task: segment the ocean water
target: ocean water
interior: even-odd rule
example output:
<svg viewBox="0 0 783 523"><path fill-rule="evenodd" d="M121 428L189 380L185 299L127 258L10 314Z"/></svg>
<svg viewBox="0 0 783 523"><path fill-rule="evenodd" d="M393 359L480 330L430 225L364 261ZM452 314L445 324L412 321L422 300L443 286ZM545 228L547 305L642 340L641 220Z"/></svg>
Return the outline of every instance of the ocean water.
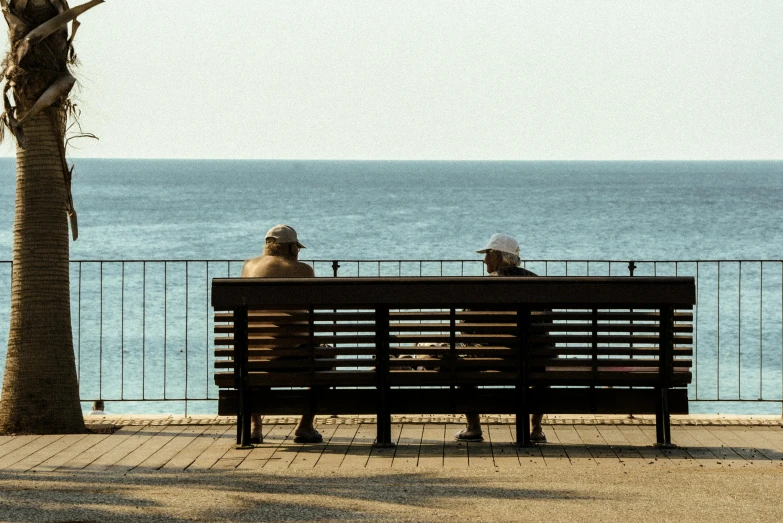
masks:
<svg viewBox="0 0 783 523"><path fill-rule="evenodd" d="M481 257L475 253L495 231L517 236L527 266L540 274L627 274L627 260L771 260L737 263L639 263L637 274L674 274L699 276L696 374L691 391L692 412L780 413L780 403L758 403L757 399L783 400L783 235L783 162L434 162L77 160L73 184L74 202L79 215L80 239L72 243L72 260L242 260L259 254L266 230L279 222L294 225L307 248L301 256L309 260L476 260L471 263L446 266L446 273L482 274ZM105 399L110 412L212 412L216 393L211 381L209 279L237 273L242 263L167 262L72 263L74 334L83 400ZM11 259L14 191L14 159L0 159L0 260ZM0 266L0 372L4 365L7 339L10 265ZM439 264L362 264L362 274L439 273ZM614 260L618 263L545 262L529 260ZM331 276L330 263L315 264L318 276ZM343 262L343 273L355 273L353 265ZM133 402L142 398L168 401ZM745 403L723 402L741 398Z"/></svg>
<svg viewBox="0 0 783 523"><path fill-rule="evenodd" d="M294 225L307 249L301 256L313 259L471 259L493 232L504 231L519 238L524 259L783 259L783 162L373 162L86 160L77 160L72 192L79 217L80 239L72 244L72 259L244 259L259 253L265 232L278 222ZM14 188L14 160L2 159L0 169L0 259L11 259Z"/></svg>

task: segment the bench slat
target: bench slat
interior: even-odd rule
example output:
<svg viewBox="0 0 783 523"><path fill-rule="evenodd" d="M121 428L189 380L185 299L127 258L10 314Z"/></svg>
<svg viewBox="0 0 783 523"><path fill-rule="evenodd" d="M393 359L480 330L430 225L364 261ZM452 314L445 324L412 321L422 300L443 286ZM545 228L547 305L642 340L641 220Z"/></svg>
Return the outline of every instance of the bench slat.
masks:
<svg viewBox="0 0 783 523"><path fill-rule="evenodd" d="M660 352L659 347L630 346L620 347L597 347L594 352L599 356L619 356L623 355L634 356L658 356ZM529 352L532 357L538 356L559 355L563 356L570 355L593 355L594 348L587 346L559 346L539 349L534 348ZM672 352L676 356L691 356L694 350L690 347L675 347Z"/></svg>
<svg viewBox="0 0 783 523"><path fill-rule="evenodd" d="M619 358L603 358L597 360L597 368L605 370L609 368L622 368L633 370L636 368L658 368L660 361L656 358L637 358L633 359ZM530 365L539 366L545 366L548 370L553 369L555 370L560 367L591 367L593 361L589 358L531 358ZM674 368L691 368L691 360L680 359L674 361Z"/></svg>
<svg viewBox="0 0 783 523"><path fill-rule="evenodd" d="M531 385L548 385L553 386L584 385L607 386L614 385L637 386L655 386L659 383L657 371L640 371L632 372L616 370L611 370L600 368L595 373L590 370L548 370L544 372L534 372L530 374ZM690 371L674 371L672 379L672 386L683 385L690 383L692 376Z"/></svg>
<svg viewBox="0 0 783 523"><path fill-rule="evenodd" d="M632 336L614 335L599 335L594 338L590 335L562 334L554 334L550 335L540 335L531 337L529 342L534 343L544 344L548 343L552 344L561 343L591 343L594 341L597 343L621 343L625 344L636 343L645 343L647 344L659 342L659 336L639 335ZM673 336L674 343L679 344L692 344L692 337L688 336Z"/></svg>

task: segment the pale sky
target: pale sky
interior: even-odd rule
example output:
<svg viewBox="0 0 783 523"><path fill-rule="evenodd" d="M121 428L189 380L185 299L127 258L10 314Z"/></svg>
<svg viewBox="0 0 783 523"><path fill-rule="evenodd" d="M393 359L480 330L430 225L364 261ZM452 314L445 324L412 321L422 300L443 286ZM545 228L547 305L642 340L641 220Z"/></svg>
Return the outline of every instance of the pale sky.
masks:
<svg viewBox="0 0 783 523"><path fill-rule="evenodd" d="M99 135L100 141L80 140L70 151L70 157L290 159L377 159L518 160L783 159L783 1L521 1L399 1L110 0L83 15L75 44L82 65L77 73L83 130ZM0 150L3 155L14 154L9 139Z"/></svg>

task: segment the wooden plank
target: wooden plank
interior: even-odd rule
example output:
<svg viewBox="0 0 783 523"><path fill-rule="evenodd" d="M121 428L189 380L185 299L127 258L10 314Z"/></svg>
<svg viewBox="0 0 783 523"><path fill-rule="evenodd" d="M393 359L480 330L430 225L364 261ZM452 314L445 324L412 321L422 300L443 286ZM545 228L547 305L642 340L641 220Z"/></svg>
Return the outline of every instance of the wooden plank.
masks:
<svg viewBox="0 0 783 523"><path fill-rule="evenodd" d="M85 470L96 471L106 470L119 461L130 454L143 445L143 444L167 429L168 427L164 425L157 426L147 425L137 432L131 435L119 444L94 460L85 467Z"/></svg>
<svg viewBox="0 0 783 523"><path fill-rule="evenodd" d="M317 468L332 469L340 467L345 456L353 441L360 426L359 424L339 424L329 440L319 459L314 466Z"/></svg>
<svg viewBox="0 0 783 523"><path fill-rule="evenodd" d="M547 325L554 321L593 321L592 311L585 307L568 310L532 310L532 317L549 323L544 324L540 323L533 325ZM391 325L406 321L448 321L451 313L445 308L432 308L428 310L417 311L395 310L390 311ZM278 325L294 324L308 321L308 313L272 311L250 311L249 314L250 323L272 323ZM478 310L456 310L457 321L487 321L512 323L516 321L516 311ZM598 310L598 321L637 321L658 322L660 314L657 310L614 311ZM356 312L341 309L335 312L316 309L315 322L353 322L374 321L374 311ZM692 308L679 307L675 312L675 322L693 322ZM218 313L214 315L214 322L226 324L230 330L233 320L232 313Z"/></svg>
<svg viewBox="0 0 783 523"><path fill-rule="evenodd" d="M575 425L574 428L581 439L590 452L597 465L612 465L619 464L619 458L612 448L604 439L602 435L594 425Z"/></svg>
<svg viewBox="0 0 783 523"><path fill-rule="evenodd" d="M701 425L702 426L686 427L690 434L702 447L707 448L710 452L716 456L715 464L720 465L727 465L740 466L745 460L731 448L727 446L709 430L707 426Z"/></svg>
<svg viewBox="0 0 783 523"><path fill-rule="evenodd" d="M249 452L238 468L244 470L261 470L273 456L278 447L291 436L296 426L290 423L288 424L263 425L264 437L263 443L255 445L253 449Z"/></svg>
<svg viewBox="0 0 783 523"><path fill-rule="evenodd" d="M653 465L659 462L663 463L668 461L667 456L659 449L653 446L654 437L652 441L648 438L647 433L643 431L641 425L622 425L617 427L628 440L630 444L634 446L648 465ZM654 436L655 425L647 426L648 432L651 428Z"/></svg>
<svg viewBox="0 0 783 523"><path fill-rule="evenodd" d="M332 278L216 278L212 280L212 305L217 310L230 310L243 304L253 309L257 308L289 306L295 307L312 306L319 308L353 308L374 307L381 304L394 308L415 308L463 306L468 305L473 307L512 305L521 303L559 308L587 307L594 308L652 308L660 304L669 304L678 308L692 306L695 302L695 281L693 277L512 277L496 278L464 277L402 277L390 278L368 277Z"/></svg>
<svg viewBox="0 0 783 523"><path fill-rule="evenodd" d="M620 323L608 323L599 321L595 327L596 332L600 334L613 332L628 333L656 333L660 331L660 324L656 323L632 323L628 322ZM541 332L556 333L592 333L594 328L592 321L586 321L584 322L558 323L537 323L531 324L531 330L536 334ZM692 332L692 325L684 323L674 324L673 332L678 333L687 333ZM513 330L516 327L512 324L496 325L495 329ZM464 328L461 323L459 328ZM483 330L493 330L491 328Z"/></svg>
<svg viewBox="0 0 783 523"><path fill-rule="evenodd" d="M75 443L42 462L31 469L34 472L51 472L56 470L61 466L71 460L75 457L87 451L109 437L109 434L87 434L86 436Z"/></svg>
<svg viewBox="0 0 783 523"><path fill-rule="evenodd" d="M746 441L736 435L730 426L708 426L707 429L716 440L720 441L722 445L729 448L744 460L749 461L755 460L762 461L769 461L767 458L754 449L748 446Z"/></svg>
<svg viewBox="0 0 783 523"><path fill-rule="evenodd" d="M163 465L162 470L173 471L182 471L188 468L212 443L223 435L235 430L235 426L217 425L206 426L205 430L191 439L188 444L166 463Z"/></svg>
<svg viewBox="0 0 783 523"><path fill-rule="evenodd" d="M495 467L492 450L491 439L487 433L488 429L487 425L483 423L482 428L484 442L467 442L468 460L468 465L470 468L483 469L494 469Z"/></svg>
<svg viewBox="0 0 783 523"><path fill-rule="evenodd" d="M737 441L739 447L747 450L749 454L748 459L756 464L768 464L774 462L783 460L783 452L778 452L769 448L768 442L763 436L760 430L756 430L760 427L750 426L732 426L730 427L724 427L732 433L732 441Z"/></svg>
<svg viewBox="0 0 783 523"><path fill-rule="evenodd" d="M764 438L767 443L769 451L774 452L776 456L779 454L783 454L783 429L779 426L771 427L773 426L765 426L761 427L755 427L760 437Z"/></svg>
<svg viewBox="0 0 783 523"><path fill-rule="evenodd" d="M495 467L502 469L513 468L519 468L521 462L512 434L512 425L502 424L486 424L485 439L490 442ZM531 453L525 453L525 467L529 464L537 464L536 461L540 461L542 466L544 463L541 457L540 450L536 449L539 453L537 458Z"/></svg>
<svg viewBox="0 0 783 523"><path fill-rule="evenodd" d="M565 451L571 464L583 466L590 465L596 465L592 455L576 431L573 425L553 425L552 430Z"/></svg>
<svg viewBox="0 0 783 523"><path fill-rule="evenodd" d="M6 454L0 458L0 470L5 469L11 466L44 448L54 443L63 437L63 435L47 435L34 438L27 443Z"/></svg>
<svg viewBox="0 0 783 523"><path fill-rule="evenodd" d="M223 470L228 471L233 470L239 467L243 461L243 458L239 457L234 457L230 458L222 457L209 469L212 470Z"/></svg>
<svg viewBox="0 0 783 523"><path fill-rule="evenodd" d="M572 465L566 450L559 437L554 425L552 425L545 429L545 433L547 437L548 443L544 445L539 446L545 465L549 468L558 468L571 467ZM512 428L512 436L515 436L515 428Z"/></svg>
<svg viewBox="0 0 783 523"><path fill-rule="evenodd" d="M229 425L222 434L214 438L206 449L185 469L189 471L196 470L207 470L214 466L221 457L231 448L235 445L236 439L236 425Z"/></svg>
<svg viewBox="0 0 783 523"><path fill-rule="evenodd" d="M693 435L691 429L694 427L682 426L672 426L672 441L679 446L690 456L691 466L702 466L706 465L713 466L717 457L709 449L704 447Z"/></svg>
<svg viewBox="0 0 783 523"><path fill-rule="evenodd" d="M71 447L87 436L87 434L70 434L62 437L51 436L49 437L55 439L49 444L17 462L5 468L5 470L22 471L26 471L36 467L53 456L62 451Z"/></svg>
<svg viewBox="0 0 783 523"><path fill-rule="evenodd" d="M387 469L391 468L397 448L396 446L394 447L372 447L369 459L367 463L367 468L376 469ZM402 425L398 423L393 423L391 426L391 441L396 444L398 441L400 436Z"/></svg>
<svg viewBox="0 0 783 523"><path fill-rule="evenodd" d="M0 458L1 458L10 453L11 453L41 437L42 436L36 435L24 435L20 436L14 436L11 441L8 442L0 448Z"/></svg>
<svg viewBox="0 0 783 523"><path fill-rule="evenodd" d="M208 427L205 426L186 426L170 427L153 438L135 452L136 456L127 456L128 460L121 460L120 466L125 465L128 470L141 471L155 471L160 469L180 451L193 441L200 434Z"/></svg>
<svg viewBox="0 0 783 523"><path fill-rule="evenodd" d="M534 348L530 351L531 356L552 357L558 355L562 356L571 355L579 355L586 356L594 353L600 356L611 356L624 355L637 357L644 356L658 356L659 352L659 347L643 346L607 346L594 348L590 346L584 346L571 345L567 346L548 347L540 349ZM675 356L690 356L694 353L692 347L674 347L673 352ZM511 349L505 349L510 353Z"/></svg>
<svg viewBox="0 0 783 523"><path fill-rule="evenodd" d="M456 441L454 436L458 431L463 429L466 425L458 424L446 424L445 430L444 447L444 467L449 468L466 468L469 466L468 455L468 450L467 443L462 441Z"/></svg>
<svg viewBox="0 0 783 523"><path fill-rule="evenodd" d="M66 471L81 470L95 461L105 454L121 444L146 427L142 425L136 426L127 426L123 427L113 434L108 437L97 442L95 445L76 455L67 461L59 465L58 471Z"/></svg>
<svg viewBox="0 0 783 523"><path fill-rule="evenodd" d="M631 444L622 431L615 425L597 425L596 428L601 435L604 441L610 446L617 457L619 463L631 466L638 466L646 463L644 459L635 446Z"/></svg>
<svg viewBox="0 0 783 523"><path fill-rule="evenodd" d="M270 458L263 466L263 470L272 470L287 469L294 460L299 452L306 446L306 444L294 442L295 434L293 429L287 437L278 444Z"/></svg>
<svg viewBox="0 0 783 523"><path fill-rule="evenodd" d="M329 441L333 436L338 425L332 424L321 424L315 427L321 434L323 438L323 442L319 444L304 444L291 463L289 468L294 469L309 469L314 468L316 464L320 459Z"/></svg>
<svg viewBox="0 0 783 523"><path fill-rule="evenodd" d="M665 460L658 459L657 463L662 464L687 465L686 461L690 458L689 454L681 448L671 448L659 447L656 445L657 441L656 436L656 429L655 425L638 425L639 430L646 439L648 447L644 447L656 450L666 458ZM656 461L654 456L652 461Z"/></svg>
<svg viewBox="0 0 783 523"><path fill-rule="evenodd" d="M376 425L373 423L364 423L360 425L342 462L340 468L346 469L359 468L365 468L369 459L372 449L372 445L376 436Z"/></svg>
<svg viewBox="0 0 783 523"><path fill-rule="evenodd" d="M399 469L406 469L416 468L418 464L419 452L423 436L424 424L420 424L407 423L402 426L392 464L392 468Z"/></svg>
<svg viewBox="0 0 783 523"><path fill-rule="evenodd" d="M232 469L242 467L245 462L261 447L262 449L270 444L275 447L272 453L274 457L281 445L288 443L292 443L295 425L292 423L285 424L285 428L289 429L284 437L277 439L279 432L275 432L276 426L270 428L265 422L262 427L265 442L260 445L255 445L250 449L237 448L235 441L215 463L211 468L218 469ZM254 463L262 468L269 466L269 460ZM287 467L291 460L285 462L285 467ZM258 453L254 456L258 459ZM280 455L275 459L280 459ZM269 438L270 442L265 441ZM271 438L274 434L275 438Z"/></svg>
<svg viewBox="0 0 783 523"><path fill-rule="evenodd" d="M422 437L419 449L418 463L418 467L423 468L442 468L444 457L444 435L451 436L445 433L445 425L440 423L425 423L423 427Z"/></svg>
<svg viewBox="0 0 783 523"><path fill-rule="evenodd" d="M659 321L660 315L657 310L645 311L636 310L632 312L628 311L608 311L598 310L598 320L619 321L644 321L655 322ZM534 312L533 316L549 322L556 321L593 321L593 315L591 310L572 310L564 311L558 310L556 311L542 311ZM693 319L693 313L680 310L675 311L675 321L680 322L691 322Z"/></svg>

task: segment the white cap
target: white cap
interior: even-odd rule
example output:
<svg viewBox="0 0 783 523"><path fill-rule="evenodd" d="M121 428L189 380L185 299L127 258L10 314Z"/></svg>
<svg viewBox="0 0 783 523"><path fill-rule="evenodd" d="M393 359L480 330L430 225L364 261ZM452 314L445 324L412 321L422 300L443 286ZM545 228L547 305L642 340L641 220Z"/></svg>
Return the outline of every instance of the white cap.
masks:
<svg viewBox="0 0 783 523"><path fill-rule="evenodd" d="M492 235L487 245L482 249L475 252L480 253L485 253L490 250L505 252L519 256L520 249L518 241L512 236L502 233L497 233Z"/></svg>
<svg viewBox="0 0 783 523"><path fill-rule="evenodd" d="M300 248L307 248L299 242L296 231L290 226L283 224L279 224L270 229L267 233L265 238L274 238L279 243L295 243Z"/></svg>

